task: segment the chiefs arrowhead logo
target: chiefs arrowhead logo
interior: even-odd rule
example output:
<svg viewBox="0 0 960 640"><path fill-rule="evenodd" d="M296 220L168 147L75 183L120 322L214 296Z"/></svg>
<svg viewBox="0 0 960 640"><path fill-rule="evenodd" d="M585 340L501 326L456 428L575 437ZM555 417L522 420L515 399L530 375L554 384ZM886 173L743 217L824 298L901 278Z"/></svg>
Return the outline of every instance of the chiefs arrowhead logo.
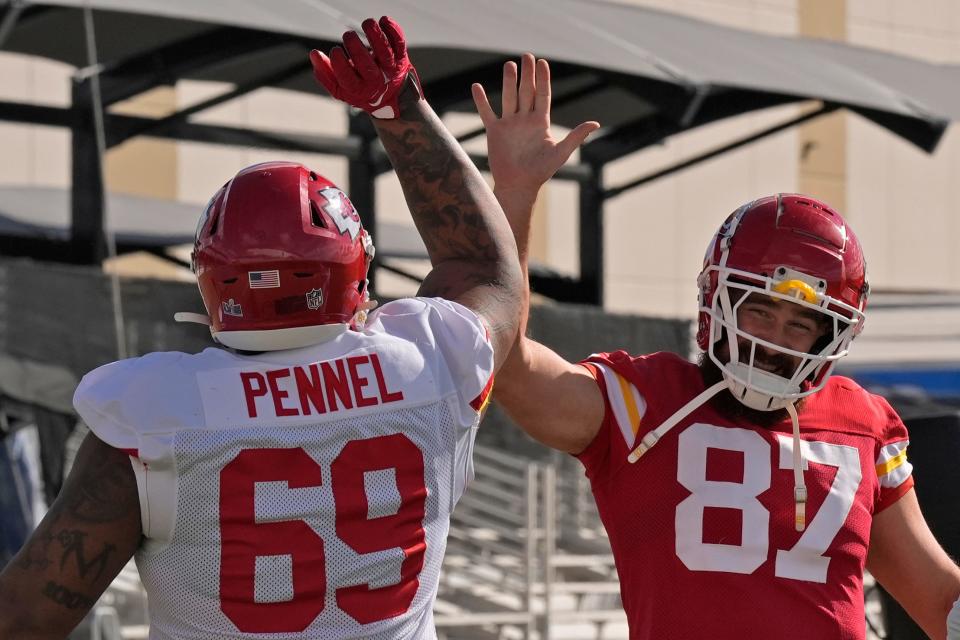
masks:
<svg viewBox="0 0 960 640"><path fill-rule="evenodd" d="M345 194L337 188L327 187L316 192L327 202L323 206L324 211L329 215L337 227L340 233L349 235L355 241L362 229L360 218L352 204Z"/></svg>

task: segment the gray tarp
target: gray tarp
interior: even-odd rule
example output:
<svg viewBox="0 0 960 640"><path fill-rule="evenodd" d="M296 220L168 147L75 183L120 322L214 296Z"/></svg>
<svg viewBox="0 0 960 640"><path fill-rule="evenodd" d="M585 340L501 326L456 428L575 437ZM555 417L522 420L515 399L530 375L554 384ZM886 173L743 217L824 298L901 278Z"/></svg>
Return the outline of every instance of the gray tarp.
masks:
<svg viewBox="0 0 960 640"><path fill-rule="evenodd" d="M39 362L32 359L16 356L0 351L0 395L7 396L23 404L36 405L60 413L73 413L72 398L79 379L76 375L66 368L57 364ZM16 323L16 318L3 318L8 323L11 319Z"/></svg>

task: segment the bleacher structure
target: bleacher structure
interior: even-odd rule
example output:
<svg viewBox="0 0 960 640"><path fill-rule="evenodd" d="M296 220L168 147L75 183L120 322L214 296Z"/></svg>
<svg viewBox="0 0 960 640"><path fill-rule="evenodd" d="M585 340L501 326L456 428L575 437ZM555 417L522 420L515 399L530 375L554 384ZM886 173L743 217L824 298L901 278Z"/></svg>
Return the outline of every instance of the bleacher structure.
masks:
<svg viewBox="0 0 960 640"><path fill-rule="evenodd" d="M620 605L619 589L610 549L581 471L573 467L560 474L557 464L540 462L477 445L474 452L475 478L454 512L436 609L437 634L444 639L583 638L626 638L626 619Z"/></svg>

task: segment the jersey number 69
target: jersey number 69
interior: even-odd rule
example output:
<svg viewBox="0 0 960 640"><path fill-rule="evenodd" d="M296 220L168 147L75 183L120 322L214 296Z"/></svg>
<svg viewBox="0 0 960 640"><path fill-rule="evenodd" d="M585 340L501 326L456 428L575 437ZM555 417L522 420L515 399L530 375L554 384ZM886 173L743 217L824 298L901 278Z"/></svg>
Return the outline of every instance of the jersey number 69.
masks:
<svg viewBox="0 0 960 640"><path fill-rule="evenodd" d="M327 584L323 538L303 520L257 522L255 511L255 485L264 482L286 482L290 489L322 486L322 467L303 448L243 449L220 473L220 521L221 531L220 588L221 610L244 633L276 633L304 631L324 609ZM402 433L348 442L331 464L330 474L335 505L337 537L359 555L400 547L404 553L398 584L373 589L366 584L336 588L336 606L362 625L406 613L417 591L426 548L423 525L426 495L423 455L418 447ZM255 595L255 571L258 556L291 556L293 597L283 602L257 602ZM364 488L364 472L395 468L401 508L394 514L374 519L367 519L367 499Z"/></svg>

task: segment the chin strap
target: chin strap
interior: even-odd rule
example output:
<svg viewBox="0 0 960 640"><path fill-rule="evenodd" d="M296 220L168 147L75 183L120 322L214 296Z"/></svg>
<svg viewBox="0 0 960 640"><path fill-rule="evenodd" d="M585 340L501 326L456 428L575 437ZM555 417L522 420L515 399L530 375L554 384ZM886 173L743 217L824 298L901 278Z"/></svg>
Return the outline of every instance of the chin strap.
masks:
<svg viewBox="0 0 960 640"><path fill-rule="evenodd" d="M795 500L795 525L796 531L801 532L805 530L807 493L803 473L803 459L799 428L799 419L794 403L789 403L785 407L791 418L793 442L793 466L795 486L794 490Z"/></svg>
<svg viewBox="0 0 960 640"><path fill-rule="evenodd" d="M191 312L177 312L173 315L176 322L193 323L202 324L209 327L212 323L207 315Z"/></svg>
<svg viewBox="0 0 960 640"><path fill-rule="evenodd" d="M629 453L628 462L634 463L645 453L656 444L659 439L696 409L703 405L718 393L728 386L726 381L720 381L700 393L659 426L645 435L638 446Z"/></svg>
<svg viewBox="0 0 960 640"><path fill-rule="evenodd" d="M379 306L379 301L367 298L359 305L357 310L353 317L350 325L352 329L360 331L364 328L370 312Z"/></svg>

